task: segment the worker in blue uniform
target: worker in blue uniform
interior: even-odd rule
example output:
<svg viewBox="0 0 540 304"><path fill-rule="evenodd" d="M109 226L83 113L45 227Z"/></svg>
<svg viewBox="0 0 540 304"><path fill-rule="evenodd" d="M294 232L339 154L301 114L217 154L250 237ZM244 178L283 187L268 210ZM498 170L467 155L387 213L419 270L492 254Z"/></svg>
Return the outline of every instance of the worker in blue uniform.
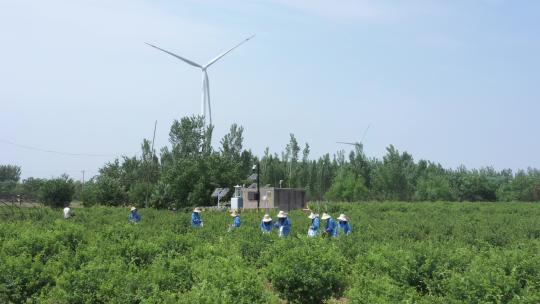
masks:
<svg viewBox="0 0 540 304"><path fill-rule="evenodd" d="M326 220L324 232L327 236L334 237L336 237L338 232L336 223L328 213L323 213L322 217L321 218L322 220Z"/></svg>
<svg viewBox="0 0 540 304"><path fill-rule="evenodd" d="M281 237L286 237L289 235L291 227L291 223L286 212L282 211L279 211L278 216L277 214L278 220L274 225L275 228L278 229L280 238Z"/></svg>
<svg viewBox="0 0 540 304"><path fill-rule="evenodd" d="M263 233L269 233L271 232L273 228L273 224L272 219L268 214L266 214L262 217L264 218L261 220L260 228Z"/></svg>
<svg viewBox="0 0 540 304"><path fill-rule="evenodd" d="M203 211L198 207L197 207L193 210L191 218L191 223L192 227L196 228L201 227L203 226L203 222L201 218L200 213Z"/></svg>
<svg viewBox="0 0 540 304"><path fill-rule="evenodd" d="M340 234L343 233L344 235L348 235L350 234L352 230L348 217L344 214L340 214L340 215L337 219L339 223L339 228Z"/></svg>
<svg viewBox="0 0 540 304"><path fill-rule="evenodd" d="M141 218L137 211L136 207L132 206L130 210L130 214L128 216L128 221L132 223L139 223L141 220Z"/></svg>
<svg viewBox="0 0 540 304"><path fill-rule="evenodd" d="M239 215L236 210L232 210L234 211L231 214L231 215L233 218L233 222L230 226L229 231L233 229L239 228L241 224L240 216Z"/></svg>
<svg viewBox="0 0 540 304"><path fill-rule="evenodd" d="M319 228L320 226L320 222L319 215L312 212L311 213L308 217L310 220L311 218L311 224L308 230L308 237L314 237L318 235Z"/></svg>

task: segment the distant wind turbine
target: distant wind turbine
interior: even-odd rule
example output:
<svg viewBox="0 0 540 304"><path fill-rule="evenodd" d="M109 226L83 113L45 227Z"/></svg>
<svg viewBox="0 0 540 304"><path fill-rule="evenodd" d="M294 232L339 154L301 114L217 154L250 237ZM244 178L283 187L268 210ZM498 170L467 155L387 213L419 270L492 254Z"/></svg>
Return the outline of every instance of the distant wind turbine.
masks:
<svg viewBox="0 0 540 304"><path fill-rule="evenodd" d="M210 95L209 80L207 70L210 66L230 52L241 45L254 37L256 35L252 35L235 46L211 60L205 65L201 65L195 62L182 57L178 55L158 47L149 43L145 43L152 47L164 52L185 62L188 64L201 69L202 71L202 84L201 107L201 114L203 118L206 125L206 105L208 105L208 111L209 123L212 124Z"/></svg>
<svg viewBox="0 0 540 304"><path fill-rule="evenodd" d="M362 138L360 142L341 142L339 141L335 143L344 144L358 146L362 146L362 144L366 135L368 130L369 130L371 124L368 124L368 125L363 134Z"/></svg>

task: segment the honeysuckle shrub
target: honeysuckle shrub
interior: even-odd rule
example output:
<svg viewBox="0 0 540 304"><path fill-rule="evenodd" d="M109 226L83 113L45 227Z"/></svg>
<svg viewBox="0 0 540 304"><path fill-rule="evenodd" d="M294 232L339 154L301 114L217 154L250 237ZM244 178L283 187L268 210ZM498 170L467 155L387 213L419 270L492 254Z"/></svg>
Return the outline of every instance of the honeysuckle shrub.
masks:
<svg viewBox="0 0 540 304"><path fill-rule="evenodd" d="M534 203L387 203L310 204L316 213L328 211L336 218L341 212L349 216L353 231L351 235L334 238L307 238L307 232L310 222L306 213L298 210L289 213L293 228L288 238L279 238L276 231L263 235L258 228L265 211L245 211L241 213L241 228L227 231L232 219L228 213L207 210L202 213L204 227L194 230L190 225L190 210L177 212L139 208L142 220L139 224L127 223L128 209L115 207L74 208L75 217L63 219L61 210L49 208L28 208L14 211L0 208L0 303L284 303L485 303L540 303L540 207Z"/></svg>
<svg viewBox="0 0 540 304"><path fill-rule="evenodd" d="M328 298L341 296L348 280L345 270L346 260L339 252L331 240L319 239L315 240L305 240L290 249L283 252L277 256L269 265L266 270L267 276L275 289L279 292L282 297L293 303L321 303ZM283 240L282 243L286 243L289 240Z"/></svg>

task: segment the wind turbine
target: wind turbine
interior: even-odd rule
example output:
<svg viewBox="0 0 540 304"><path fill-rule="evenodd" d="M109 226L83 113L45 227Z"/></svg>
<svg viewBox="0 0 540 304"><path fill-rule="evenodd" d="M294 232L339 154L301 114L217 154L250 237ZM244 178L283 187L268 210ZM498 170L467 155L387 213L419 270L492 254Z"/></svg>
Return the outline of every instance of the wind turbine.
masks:
<svg viewBox="0 0 540 304"><path fill-rule="evenodd" d="M363 134L362 138L360 142L339 142L341 141L335 142L341 144L353 145L358 147L362 147L362 142L363 142L368 130L369 130L371 124L368 124L368 125Z"/></svg>
<svg viewBox="0 0 540 304"><path fill-rule="evenodd" d="M249 40L253 38L256 35L253 35L245 39L230 49L224 52L208 62L207 64L203 65L199 64L195 62L182 57L176 54L163 49L149 43L145 43L152 47L164 52L185 62L190 65L202 69L202 84L201 107L201 114L203 117L206 126L206 105L208 105L208 115L210 124L212 124L211 111L210 93L209 84L209 80L207 70L210 66L230 52Z"/></svg>

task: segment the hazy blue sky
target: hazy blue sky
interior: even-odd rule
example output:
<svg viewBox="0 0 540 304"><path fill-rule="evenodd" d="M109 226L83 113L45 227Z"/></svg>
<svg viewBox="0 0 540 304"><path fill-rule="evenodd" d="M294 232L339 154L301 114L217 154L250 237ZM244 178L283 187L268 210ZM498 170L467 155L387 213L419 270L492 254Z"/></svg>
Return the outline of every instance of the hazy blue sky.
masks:
<svg viewBox="0 0 540 304"><path fill-rule="evenodd" d="M209 69L216 146L234 121L245 127L245 146L260 156L267 146L274 152L281 152L293 132L303 146L306 141L312 146L312 158L347 147L337 145L334 141L358 141L369 123L371 127L365 139L365 150L368 156L382 157L388 144L411 153L417 160L422 158L437 161L446 166L513 168L540 167L540 1L469 0L457 1L324 1L317 0L215 1L151 1L131 0L59 1L0 0L0 163L22 165L23 176L52 177L65 172L78 179L83 168L91 175L112 157L84 157L60 155L23 149L5 142L73 153L132 155L139 153L143 137L151 138L154 121L158 120L156 147L167 145L169 128L173 119L200 113L201 71L143 44L149 41L202 64L253 33L256 37L224 58Z"/></svg>

